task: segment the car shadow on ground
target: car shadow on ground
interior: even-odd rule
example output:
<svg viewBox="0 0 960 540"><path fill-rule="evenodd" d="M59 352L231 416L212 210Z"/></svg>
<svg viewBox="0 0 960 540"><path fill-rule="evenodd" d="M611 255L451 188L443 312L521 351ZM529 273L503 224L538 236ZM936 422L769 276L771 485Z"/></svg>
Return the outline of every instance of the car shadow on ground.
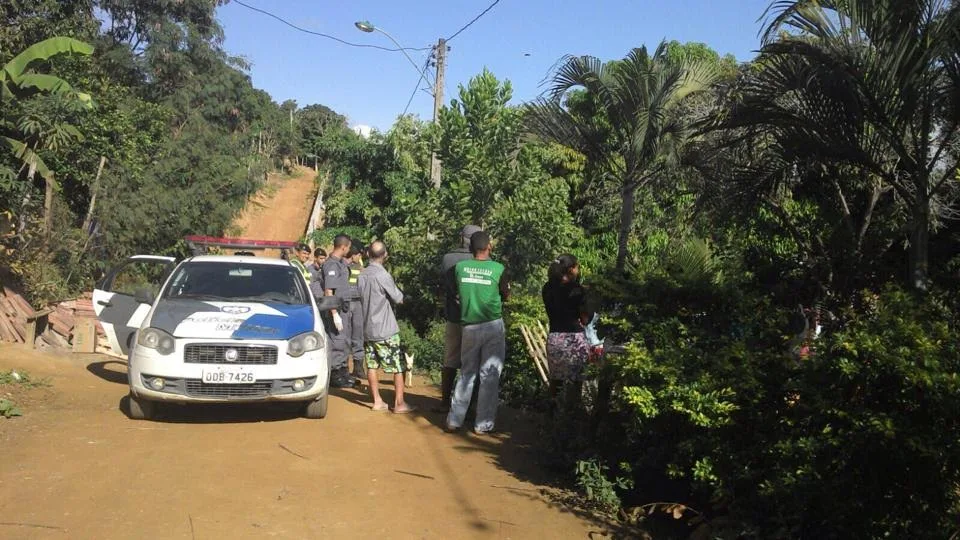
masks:
<svg viewBox="0 0 960 540"><path fill-rule="evenodd" d="M105 381L112 383L128 385L128 376L126 370L126 363L120 360L104 360L89 363L86 367L87 371Z"/></svg>
<svg viewBox="0 0 960 540"><path fill-rule="evenodd" d="M287 421L303 417L304 404L298 403L264 402L266 403L193 403L187 404L165 403L157 403L155 414L149 421L164 423L187 424L218 424ZM129 417L129 395L125 395L119 400L118 409Z"/></svg>

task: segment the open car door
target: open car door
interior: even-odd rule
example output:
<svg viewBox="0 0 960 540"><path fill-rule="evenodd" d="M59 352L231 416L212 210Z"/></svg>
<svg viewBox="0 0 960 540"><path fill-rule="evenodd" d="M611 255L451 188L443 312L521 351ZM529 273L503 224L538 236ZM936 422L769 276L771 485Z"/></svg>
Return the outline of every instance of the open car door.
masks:
<svg viewBox="0 0 960 540"><path fill-rule="evenodd" d="M119 355L127 356L132 346L133 337L145 318L176 262L173 257L138 255L129 258L109 271L93 292L93 307L113 351Z"/></svg>

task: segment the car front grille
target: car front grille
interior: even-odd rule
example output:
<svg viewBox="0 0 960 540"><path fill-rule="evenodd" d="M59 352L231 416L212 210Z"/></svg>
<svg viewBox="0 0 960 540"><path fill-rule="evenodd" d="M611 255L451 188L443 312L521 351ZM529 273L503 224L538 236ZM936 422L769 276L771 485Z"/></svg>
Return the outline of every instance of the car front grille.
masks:
<svg viewBox="0 0 960 540"><path fill-rule="evenodd" d="M202 397L229 398L264 397L271 395L273 387L273 381L262 381L250 384L205 384L199 379L186 379L186 392L187 396Z"/></svg>
<svg viewBox="0 0 960 540"><path fill-rule="evenodd" d="M276 346L220 344L186 344L184 354L184 363L213 364L263 365L277 365L278 351ZM227 361L225 352L230 349L236 349L237 357L235 361Z"/></svg>

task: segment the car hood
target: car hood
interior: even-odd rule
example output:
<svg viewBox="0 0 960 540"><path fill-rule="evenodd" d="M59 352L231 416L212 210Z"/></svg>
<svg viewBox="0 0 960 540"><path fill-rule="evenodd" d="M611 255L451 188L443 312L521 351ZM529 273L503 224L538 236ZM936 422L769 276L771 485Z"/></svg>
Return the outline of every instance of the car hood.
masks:
<svg viewBox="0 0 960 540"><path fill-rule="evenodd" d="M224 302L215 301L182 300L163 300L157 304L149 326L161 329L178 338L233 339L267 339L286 340L302 333L314 330L314 318L312 305L290 305L279 303Z"/></svg>

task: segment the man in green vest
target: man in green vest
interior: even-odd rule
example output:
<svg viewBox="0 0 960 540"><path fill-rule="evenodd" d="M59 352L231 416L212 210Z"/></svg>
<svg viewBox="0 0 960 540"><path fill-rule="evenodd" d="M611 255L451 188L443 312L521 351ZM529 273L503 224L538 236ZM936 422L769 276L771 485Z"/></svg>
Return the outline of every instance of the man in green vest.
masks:
<svg viewBox="0 0 960 540"><path fill-rule="evenodd" d="M462 327L460 323L461 309L457 295L457 286L454 271L456 264L464 260L473 259L470 250L470 239L474 233L482 229L476 225L465 225L461 231L461 246L446 254L442 258L440 268L442 287L442 294L444 298L444 316L446 320L444 342L444 361L441 373L441 404L432 410L445 414L449 412L456 375L461 366L461 341Z"/></svg>
<svg viewBox="0 0 960 540"><path fill-rule="evenodd" d="M461 310L462 337L461 350L461 372L454 391L450 410L446 422L448 430L454 431L462 426L471 401L475 380L479 373L479 389L474 432L480 434L488 433L494 430L499 396L499 381L505 357L505 329L502 317L502 302L509 297L509 287L504 266L490 258L492 246L489 234L484 231L477 231L470 238L470 249L474 258L458 262L454 271Z"/></svg>

